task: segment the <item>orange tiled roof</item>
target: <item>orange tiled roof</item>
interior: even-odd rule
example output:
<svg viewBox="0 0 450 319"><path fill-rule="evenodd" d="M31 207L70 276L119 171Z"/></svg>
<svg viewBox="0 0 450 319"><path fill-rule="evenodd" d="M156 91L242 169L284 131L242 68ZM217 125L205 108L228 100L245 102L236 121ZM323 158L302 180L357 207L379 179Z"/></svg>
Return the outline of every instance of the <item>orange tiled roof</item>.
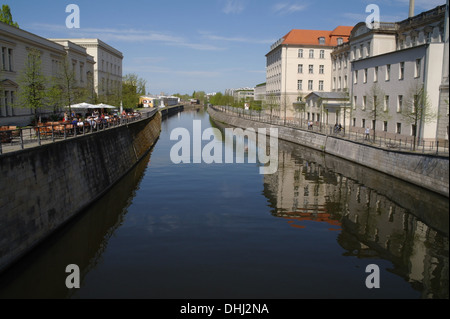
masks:
<svg viewBox="0 0 450 319"><path fill-rule="evenodd" d="M340 37L346 42L353 28L354 27L343 26L339 26L332 31L316 30L306 30L294 29L284 36L284 40L281 44L307 45L319 45L319 38L324 36L325 40L324 46L337 46L337 38Z"/></svg>

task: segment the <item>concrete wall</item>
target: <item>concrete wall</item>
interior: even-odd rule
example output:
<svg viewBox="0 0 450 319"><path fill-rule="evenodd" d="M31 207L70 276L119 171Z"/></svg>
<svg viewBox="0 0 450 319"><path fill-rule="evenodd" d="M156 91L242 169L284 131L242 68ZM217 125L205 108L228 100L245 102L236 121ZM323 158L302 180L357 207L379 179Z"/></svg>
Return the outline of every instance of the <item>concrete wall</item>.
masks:
<svg viewBox="0 0 450 319"><path fill-rule="evenodd" d="M444 157L432 156L421 154L415 154L384 150L374 147L338 138L317 133L261 123L252 121L222 113L211 108L208 108L208 112L213 119L233 126L245 128L263 128L278 127L279 138L291 142L307 146L314 149L324 151L325 153L334 155L400 179L425 188L442 195L449 197L449 157Z"/></svg>
<svg viewBox="0 0 450 319"><path fill-rule="evenodd" d="M3 154L0 159L0 271L29 250L97 199L116 183L146 155L159 136L161 129L161 114L157 113L153 117L121 127L14 153Z"/></svg>

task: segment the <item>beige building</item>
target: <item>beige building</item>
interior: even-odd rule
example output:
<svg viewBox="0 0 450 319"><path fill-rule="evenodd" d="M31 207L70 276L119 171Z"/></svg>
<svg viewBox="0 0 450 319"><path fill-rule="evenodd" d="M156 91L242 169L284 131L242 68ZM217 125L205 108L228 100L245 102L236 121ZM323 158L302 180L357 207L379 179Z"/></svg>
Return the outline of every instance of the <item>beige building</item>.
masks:
<svg viewBox="0 0 450 319"><path fill-rule="evenodd" d="M278 106L279 116L283 118L292 118L295 113L293 103L303 99L305 96L314 91L331 91L331 53L336 46L347 41L353 27L340 26L332 31L308 30L292 30L271 46L270 52L266 56L267 63L266 68L266 102Z"/></svg>
<svg viewBox="0 0 450 319"><path fill-rule="evenodd" d="M92 56L95 62L94 69L94 87L96 92L100 99L106 102L114 95L120 94L122 87L122 72L123 54L118 50L98 39L51 39L58 43L69 41L85 48L87 53Z"/></svg>
<svg viewBox="0 0 450 319"><path fill-rule="evenodd" d="M1 96L0 105L0 125L24 126L30 124L34 111L28 108L18 106L18 94L21 74L28 57L28 53L32 48L40 51L42 64L41 64L43 75L48 78L57 75L67 56L76 75L76 79L80 86L86 86L88 75L93 73L93 68L94 62L92 57L87 53L85 48L79 46L69 41L59 44L26 31L0 22L0 43L1 49L0 72L0 85ZM45 110L41 110L41 115L46 116L52 114L53 110L49 109Z"/></svg>
<svg viewBox="0 0 450 319"><path fill-rule="evenodd" d="M122 79L122 64L123 56L121 52L98 39L47 39L4 23L0 22L0 46L1 50L0 65L0 125L24 126L30 124L35 111L18 105L18 93L20 89L20 77L26 63L29 50L36 49L41 53L42 73L48 79L59 74L64 63L68 62L68 66L74 73L77 86L84 88L93 88L93 97L96 93L102 101L107 102L107 97L113 95L120 96ZM51 115L56 110L48 109L40 110L41 116L45 117Z"/></svg>

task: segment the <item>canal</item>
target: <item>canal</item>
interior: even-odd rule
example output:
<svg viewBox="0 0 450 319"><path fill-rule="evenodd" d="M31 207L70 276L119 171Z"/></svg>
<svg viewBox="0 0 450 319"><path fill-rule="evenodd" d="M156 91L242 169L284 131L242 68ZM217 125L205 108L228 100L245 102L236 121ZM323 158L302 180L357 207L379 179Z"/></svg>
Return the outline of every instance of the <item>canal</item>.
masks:
<svg viewBox="0 0 450 319"><path fill-rule="evenodd" d="M286 142L278 141L278 171L270 175L259 174L260 163L208 164L204 163L174 164L169 155L177 141L170 139L171 132L178 128L185 128L192 133L194 121L201 121L202 129L213 127L224 129L223 125L214 122L204 110L183 112L164 119L160 138L149 154L105 196L0 276L0 298L75 298L225 299L380 298L448 298L448 199L407 183L328 155ZM77 264L81 273L80 289L66 288L66 265ZM369 289L365 280L375 283L377 278L381 287ZM375 271L367 270L369 265L376 266Z"/></svg>

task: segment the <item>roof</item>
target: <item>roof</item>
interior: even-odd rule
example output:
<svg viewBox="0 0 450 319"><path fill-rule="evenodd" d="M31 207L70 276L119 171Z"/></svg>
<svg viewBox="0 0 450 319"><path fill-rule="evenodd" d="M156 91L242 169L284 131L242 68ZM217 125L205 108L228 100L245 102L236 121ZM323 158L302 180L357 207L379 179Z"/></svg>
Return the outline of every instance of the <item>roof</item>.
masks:
<svg viewBox="0 0 450 319"><path fill-rule="evenodd" d="M282 44L307 45L319 45L319 38L323 37L325 39L324 46L337 46L337 38L343 38L344 42L347 41L353 27L345 26L339 26L332 31L320 30L314 30L294 29L284 36Z"/></svg>
<svg viewBox="0 0 450 319"><path fill-rule="evenodd" d="M306 98L307 99L312 95L317 95L319 98L326 99L336 100L341 99L348 99L348 97L342 92L320 92L314 91L307 95Z"/></svg>

